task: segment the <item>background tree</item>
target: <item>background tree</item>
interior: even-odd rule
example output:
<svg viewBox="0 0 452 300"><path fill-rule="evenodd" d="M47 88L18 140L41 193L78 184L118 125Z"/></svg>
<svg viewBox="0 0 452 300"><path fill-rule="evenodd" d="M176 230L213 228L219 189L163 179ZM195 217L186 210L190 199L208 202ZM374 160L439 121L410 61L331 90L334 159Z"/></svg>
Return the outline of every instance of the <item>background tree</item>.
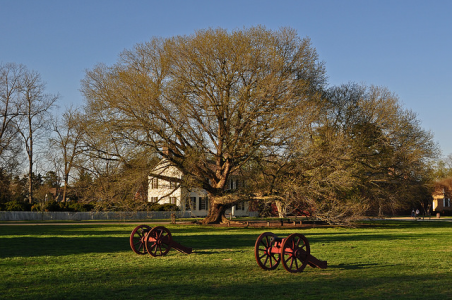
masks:
<svg viewBox="0 0 452 300"><path fill-rule="evenodd" d="M78 201L82 202L89 203L90 201L95 199L91 192L92 192L90 188L93 183L92 175L91 177L90 173L83 168L76 166L76 175L74 179L70 193L72 198Z"/></svg>
<svg viewBox="0 0 452 300"><path fill-rule="evenodd" d="M16 127L24 143L26 152L28 159L28 168L29 182L28 199L31 204L33 200L33 171L34 157L37 153L34 153L34 146L44 133L48 133L48 127L50 119L50 111L58 97L57 95L44 94L45 85L38 73L33 71L29 71L25 69L23 72L20 82L20 93L19 97L20 109L20 116L17 120Z"/></svg>
<svg viewBox="0 0 452 300"><path fill-rule="evenodd" d="M432 179L435 180L439 180L450 177L452 178L452 154L448 154L448 155L439 159L435 162L432 163Z"/></svg>
<svg viewBox="0 0 452 300"><path fill-rule="evenodd" d="M12 199L14 201L24 202L24 199L25 201L27 197L28 183L28 176L25 175L21 177L17 175L15 175L11 183Z"/></svg>
<svg viewBox="0 0 452 300"><path fill-rule="evenodd" d="M22 65L10 63L0 64L0 148L0 168L6 172L13 174L17 169L19 165L19 161L21 146L17 128L14 123L23 112L21 110L21 94L22 80L27 69Z"/></svg>
<svg viewBox="0 0 452 300"><path fill-rule="evenodd" d="M374 215L394 212L401 209L424 203L429 196L430 162L437 157L438 147L433 143L431 133L422 129L414 113L401 107L396 96L384 88L352 84L347 84L342 86L329 88L325 91L322 109L308 130L300 131L298 136L287 144L284 155L275 156L270 159L261 159L256 169L261 175L253 174L254 184L260 185L257 189L269 196L273 195L281 217L286 213L296 208L298 213L307 212L314 214L319 218L330 223L340 223L349 222L367 213Z"/></svg>
<svg viewBox="0 0 452 300"><path fill-rule="evenodd" d="M4 203L5 203L11 200L12 196L11 185L12 177L11 179L11 174L7 173L4 169L0 169L0 206Z"/></svg>
<svg viewBox="0 0 452 300"><path fill-rule="evenodd" d="M61 185L61 179L55 171L47 171L44 177L43 178L43 184L45 184L47 185L51 188L59 188Z"/></svg>
<svg viewBox="0 0 452 300"><path fill-rule="evenodd" d="M147 181L150 168L156 164L154 153L145 150L138 145L131 143L116 132L114 127L107 126L107 124L84 114L82 118L78 118L78 123L82 132L82 139L80 143L80 152L76 167L79 171L79 178L74 184L79 200L83 202L93 203L96 210L116 210L131 211L144 209L147 197Z"/></svg>
<svg viewBox="0 0 452 300"><path fill-rule="evenodd" d="M225 192L225 186L230 175L241 170L252 158L261 155L276 155L285 147L286 141L292 139L295 132L294 124L306 125L305 120L317 103L319 89L325 84L324 69L308 39L300 39L294 30L285 28L278 31L271 31L261 27L228 32L222 29L201 30L190 36L179 36L165 39L155 38L147 43L136 45L134 49L123 52L118 63L110 67L99 65L87 73L81 87L87 101L87 113L94 122L112 129L112 137L159 154L181 170L193 183L207 191L210 200L209 213L204 222L209 223L222 221L225 209L242 199L245 195L238 193L232 194Z"/></svg>
<svg viewBox="0 0 452 300"><path fill-rule="evenodd" d="M53 131L55 134L50 140L51 149L55 166L61 166L61 172L63 175L63 189L62 202L66 201L67 195L67 191L69 184L69 179L71 172L76 164L76 159L81 155L82 151L81 144L84 132L82 127L80 125L80 121L83 116L76 109L70 108L64 112L61 119L55 120L53 124Z"/></svg>
<svg viewBox="0 0 452 300"><path fill-rule="evenodd" d="M422 129L414 113L401 107L396 96L384 88L362 86L354 84L342 85L344 86L330 88L325 96L329 103L324 116L312 132L312 147L305 153L303 163L297 164L303 168L304 177L308 176L304 190L304 195L308 195L319 216L330 221L350 219L370 211L381 214L385 211L393 212L419 200L425 195L430 172L429 162L438 156L438 148L433 142L431 133Z"/></svg>

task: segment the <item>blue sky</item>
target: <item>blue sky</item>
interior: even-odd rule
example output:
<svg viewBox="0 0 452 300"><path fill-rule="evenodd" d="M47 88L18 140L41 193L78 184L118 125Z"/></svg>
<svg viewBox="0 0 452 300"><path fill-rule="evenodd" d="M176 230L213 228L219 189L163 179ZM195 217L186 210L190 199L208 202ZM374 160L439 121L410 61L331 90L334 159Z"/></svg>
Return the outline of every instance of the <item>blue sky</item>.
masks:
<svg viewBox="0 0 452 300"><path fill-rule="evenodd" d="M230 29L263 25L270 29L278 29L285 26L295 28L301 37L309 37L321 60L325 62L330 85L354 82L384 86L398 95L405 108L415 111L426 130L431 130L445 155L452 153L451 123L449 115L452 111L452 8L452 1L427 0L423 1L411 0L328 0L292 1L286 0L172 1L131 0L127 1L107 0L0 0L0 63L10 62L21 63L40 73L47 86L47 92L61 94L59 104L62 109L71 105L78 106L84 104L79 89L86 70L92 68L98 63L114 64L120 52L155 36L166 37L177 35L188 35L199 29L220 27Z"/></svg>

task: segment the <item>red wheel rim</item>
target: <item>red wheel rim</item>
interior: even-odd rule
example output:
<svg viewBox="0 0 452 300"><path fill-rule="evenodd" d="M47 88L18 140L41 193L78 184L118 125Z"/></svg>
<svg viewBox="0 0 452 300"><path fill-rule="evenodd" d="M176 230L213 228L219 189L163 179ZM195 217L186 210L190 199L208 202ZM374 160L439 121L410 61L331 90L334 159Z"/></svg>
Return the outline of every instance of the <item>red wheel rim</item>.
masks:
<svg viewBox="0 0 452 300"><path fill-rule="evenodd" d="M170 231L165 227L161 226L158 226L151 229L145 238L145 246L148 253L152 256L163 256L167 254L171 248L171 244L172 238Z"/></svg>
<svg viewBox="0 0 452 300"><path fill-rule="evenodd" d="M276 245L277 242L275 241L276 235L270 232L265 232L260 235L256 241L255 246L255 256L257 263L262 269L267 270L272 270L276 269L280 262L281 258L280 254L274 251L277 250Z"/></svg>
<svg viewBox="0 0 452 300"><path fill-rule="evenodd" d="M145 236L151 229L152 228L146 225L139 225L131 233L129 242L132 250L137 254L138 254L142 255L147 253L147 251L145 247Z"/></svg>
<svg viewBox="0 0 452 300"><path fill-rule="evenodd" d="M308 258L310 254L310 248L309 243L305 236L297 233L289 235L285 240L282 246L282 264L286 270L292 273L302 272L306 266L308 262Z"/></svg>

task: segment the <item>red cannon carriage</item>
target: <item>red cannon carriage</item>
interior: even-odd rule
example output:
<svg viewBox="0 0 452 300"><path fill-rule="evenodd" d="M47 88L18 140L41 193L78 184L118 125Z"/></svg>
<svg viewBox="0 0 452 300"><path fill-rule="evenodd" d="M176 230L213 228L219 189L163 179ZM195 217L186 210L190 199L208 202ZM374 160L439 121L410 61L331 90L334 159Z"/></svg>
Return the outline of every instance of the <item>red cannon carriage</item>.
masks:
<svg viewBox="0 0 452 300"><path fill-rule="evenodd" d="M172 247L180 252L188 254L192 253L192 248L184 246L180 244L173 240L170 231L166 227L162 226L158 226L153 228L149 226L145 225L138 225L132 232L130 236L130 245L133 251L138 254L142 255L147 253L154 257L159 256L163 256L167 254Z"/></svg>
<svg viewBox="0 0 452 300"><path fill-rule="evenodd" d="M308 241L304 235L296 233L290 235L286 238L280 238L270 232L263 232L257 239L255 245L255 257L258 264L264 270L275 270L281 261L286 270L293 273L302 272L307 265L324 269L327 268L327 261L323 261L316 258L310 254L310 246Z"/></svg>

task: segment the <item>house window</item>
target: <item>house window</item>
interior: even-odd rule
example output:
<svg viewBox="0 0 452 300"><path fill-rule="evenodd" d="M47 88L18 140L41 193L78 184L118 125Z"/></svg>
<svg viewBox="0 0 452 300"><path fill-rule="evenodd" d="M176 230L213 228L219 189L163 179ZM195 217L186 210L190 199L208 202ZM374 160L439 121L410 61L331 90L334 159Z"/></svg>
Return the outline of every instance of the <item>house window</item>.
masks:
<svg viewBox="0 0 452 300"><path fill-rule="evenodd" d="M196 197L190 197L190 199L188 203L189 203L188 206L190 206L186 209L197 210L196 199Z"/></svg>
<svg viewBox="0 0 452 300"><path fill-rule="evenodd" d="M239 188L239 180L230 179L229 182L228 187L230 190L234 190Z"/></svg>
<svg viewBox="0 0 452 300"><path fill-rule="evenodd" d="M151 178L150 183L150 188L153 189L158 189L158 178Z"/></svg>
<svg viewBox="0 0 452 300"><path fill-rule="evenodd" d="M158 197L150 197L149 202L156 203L158 202Z"/></svg>
<svg viewBox="0 0 452 300"><path fill-rule="evenodd" d="M169 183L169 187L172 189L176 189L177 187L177 182L171 181Z"/></svg>
<svg viewBox="0 0 452 300"><path fill-rule="evenodd" d="M206 197L200 197L199 200L199 210L207 210L208 202L208 198Z"/></svg>
<svg viewBox="0 0 452 300"><path fill-rule="evenodd" d="M443 207L451 207L451 202L449 198L444 198L443 201Z"/></svg>
<svg viewBox="0 0 452 300"><path fill-rule="evenodd" d="M170 204L176 204L177 200L177 197L172 197L168 198L170 199Z"/></svg>
<svg viewBox="0 0 452 300"><path fill-rule="evenodd" d="M241 211L245 210L245 207L244 202L241 202L236 205L236 210L243 210Z"/></svg>
<svg viewBox="0 0 452 300"><path fill-rule="evenodd" d="M235 190L239 188L243 187L243 181L242 183L239 179L233 180L235 179L230 179L228 182L227 188L230 190Z"/></svg>

